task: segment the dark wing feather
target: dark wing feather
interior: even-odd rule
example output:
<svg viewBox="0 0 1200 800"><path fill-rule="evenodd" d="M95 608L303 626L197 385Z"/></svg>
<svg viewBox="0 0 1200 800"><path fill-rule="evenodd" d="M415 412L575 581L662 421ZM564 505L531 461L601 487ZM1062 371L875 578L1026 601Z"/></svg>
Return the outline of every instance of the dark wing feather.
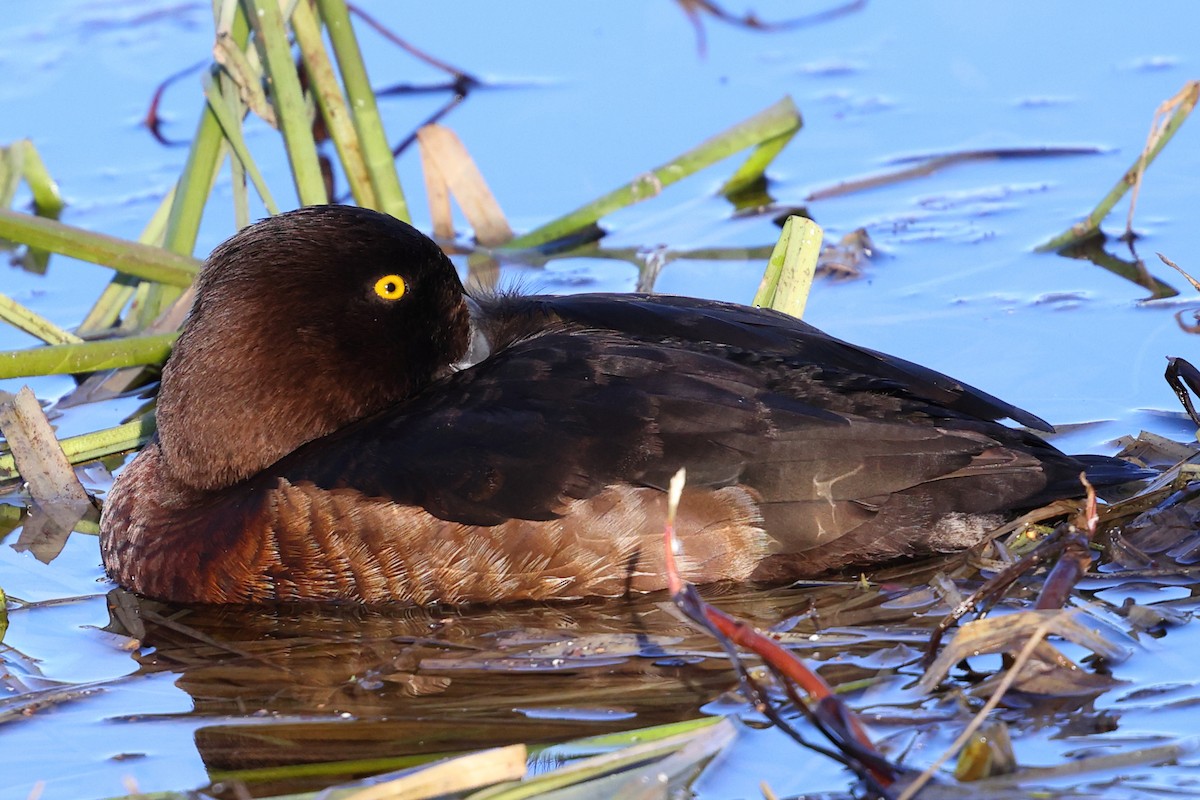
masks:
<svg viewBox="0 0 1200 800"><path fill-rule="evenodd" d="M1000 440L1024 450L1030 444L1065 462L1067 458L1032 436L932 403L892 381L828 364L816 366L786 348L790 322L763 326L759 314L736 310L746 318L737 325L722 312L692 315L703 341L681 341L652 326L650 337L543 323L539 332L508 344L482 363L444 379L410 401L304 447L278 464L270 473L328 488L347 486L367 494L422 507L442 519L487 526L511 519L553 519L570 499L590 497L617 482L663 488L680 465L688 467L690 486L748 485L761 497L768 528L793 528L828 511L830 530L849 530L872 516L876 500L962 470ZM1035 459L1027 457L1016 494L997 485L988 506L1020 501L1042 480Z"/></svg>
<svg viewBox="0 0 1200 800"><path fill-rule="evenodd" d="M678 467L688 465L691 485L719 486L734 483L773 437L778 421L759 372L715 354L631 341L616 335L590 332L586 337L560 330L518 342L476 366L443 379L412 400L301 448L268 471L294 482L307 480L327 489L346 485L365 493L423 507L443 519L482 525L496 524L510 518L553 519L568 499L590 497L614 482L664 487ZM848 424L840 416L789 398L786 411L789 426L821 428Z"/></svg>
<svg viewBox="0 0 1200 800"><path fill-rule="evenodd" d="M658 339L718 343L763 357L785 356L797 363L811 364L853 380L852 388L866 391L901 392L971 417L992 420L1008 418L1031 428L1051 432L1054 428L1040 418L976 388L923 366L839 340L789 315L765 309L753 309L735 304L664 295L624 294L585 294L577 295L528 297L510 296L495 299L495 313L521 319L537 308L535 316L554 317L585 327L620 331L652 341Z"/></svg>

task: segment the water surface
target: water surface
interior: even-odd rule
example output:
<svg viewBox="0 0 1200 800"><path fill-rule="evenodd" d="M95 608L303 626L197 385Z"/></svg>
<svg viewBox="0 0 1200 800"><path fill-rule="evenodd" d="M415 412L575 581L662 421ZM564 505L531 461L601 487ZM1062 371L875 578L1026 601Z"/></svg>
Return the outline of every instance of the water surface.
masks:
<svg viewBox="0 0 1200 800"><path fill-rule="evenodd" d="M767 35L706 21L707 53L700 57L691 26L673 3L543 4L364 4L412 42L491 81L447 119L472 152L516 229L529 229L622 183L790 93L804 114L805 128L773 166L771 191L780 207L805 206L833 238L865 226L879 250L859 279L818 284L805 317L834 334L947 371L1057 423L1096 422L1061 438L1066 449L1111 449L1109 440L1147 428L1178 439L1193 436L1161 376L1167 355L1191 356L1196 340L1177 325L1174 312L1200 304L1186 282L1156 261L1156 250L1198 273L1197 177L1200 173L1200 124L1190 121L1150 169L1139 206L1137 256L1182 294L1172 301L1143 302L1147 290L1085 261L1033 253L1032 247L1084 215L1138 155L1155 108L1196 74L1194 37L1200 9L1184 0L1137 8L1111 1L1080 7L1015 0L1001 4L873 3L825 23ZM744 707L719 697L734 681L712 646L661 609L658 598L561 608L376 615L202 611L153 623L139 652L107 632L106 594L95 538L77 534L48 566L16 548L19 528L0 545L0 587L34 606L12 611L1 662L7 694L29 712L0 724L0 797L25 798L41 780L45 799L124 794L128 778L145 790L194 788L238 770L282 763L447 751L513 741L552 741ZM181 169L186 150L159 147L139 124L151 93L163 77L208 57L211 39L208 4L64 0L8 7L0 41L0 142L32 137L70 202L64 221L113 234L135 237ZM839 679L885 676L854 701L879 713L879 736L926 764L953 738L940 701L916 698L907 687L930 619L908 607L882 613L895 591L844 588L778 590L716 598L764 625L795 617L797 630L858 633L857 644L802 648ZM1094 696L1006 711L1023 765L1053 764L1083 754L1195 736L1197 628L1187 624L1133 641L1133 657L1111 669L1123 684ZM605 246L663 252L767 246L778 236L771 215L738 215L714 193L733 162L686 180L652 201L607 218ZM845 789L851 780L834 766L767 731L747 731L695 786L701 797L754 796L763 778L780 794ZM811 203L810 193L843 180L884 171L894 159L968 149L1095 146L1096 155L964 163L921 180ZM67 327L77 323L108 279L106 270L56 257L45 279L5 267L2 291ZM542 268L508 264L501 280L545 291L630 290L639 278L635 262L567 257ZM672 260L656 282L657 290L748 302L763 268L761 260ZM1059 783L1059 788L1122 797L1196 785L1196 760ZM376 85L441 78L369 33L362 34ZM199 110L198 75L181 81L165 96L168 135L187 140ZM55 420L64 435L114 424L137 406L132 399L67 410ZM418 95L384 101L385 124L398 140L445 99ZM262 129L249 138L281 203L292 204L275 137ZM1156 598L1143 585L1107 585L1103 600L1118 605L1127 594L1190 612L1193 584ZM202 233L198 256L232 232L228 186L221 184ZM40 397L52 401L72 386L67 378L32 381ZM422 185L414 153L399 162L410 196ZM760 2L753 7L764 18L785 18L795 4ZM17 331L0 327L0 348L33 344ZM606 653L561 661L604 637ZM424 205L412 197L416 224L428 228ZM1111 254L1130 261L1126 246L1109 241ZM1124 216L1107 221L1106 231L1119 235Z"/></svg>

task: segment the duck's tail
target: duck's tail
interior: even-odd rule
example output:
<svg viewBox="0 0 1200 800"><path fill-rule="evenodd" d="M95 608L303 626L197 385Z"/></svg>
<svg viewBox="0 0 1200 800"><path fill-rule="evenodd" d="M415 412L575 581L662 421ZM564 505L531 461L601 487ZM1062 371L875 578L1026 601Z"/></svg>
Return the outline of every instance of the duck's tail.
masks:
<svg viewBox="0 0 1200 800"><path fill-rule="evenodd" d="M1097 489L1115 486L1135 481L1144 480L1156 477L1159 473L1155 470L1140 467L1132 463L1116 457L1100 455L1075 455L1075 459L1083 464L1088 481Z"/></svg>

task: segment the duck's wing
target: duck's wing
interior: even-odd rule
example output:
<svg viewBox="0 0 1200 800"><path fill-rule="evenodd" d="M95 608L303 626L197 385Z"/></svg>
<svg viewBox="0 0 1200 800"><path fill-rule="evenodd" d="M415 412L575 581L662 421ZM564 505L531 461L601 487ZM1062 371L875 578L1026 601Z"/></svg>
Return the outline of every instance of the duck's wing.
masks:
<svg viewBox="0 0 1200 800"><path fill-rule="evenodd" d="M800 360L759 354L744 364L745 350L728 345L699 348L667 339L651 342L595 329L588 331L550 330L510 345L474 367L448 377L408 403L302 447L269 471L293 483L308 482L325 489L345 488L423 508L441 519L488 526L512 519L553 519L571 499L591 498L614 483L663 488L677 468L687 466L689 487L744 486L760 499L767 528L804 523L795 533L805 541L839 535L874 517L886 498L949 476L986 476L998 481L973 502L999 508L1022 501L1047 483L1030 448L1067 460L1036 437L984 420L975 420L915 397L848 388L865 377L839 369L807 366ZM944 493L949 506L964 500L949 488ZM920 512L924 520L946 509L929 507Z"/></svg>
<svg viewBox="0 0 1200 800"><path fill-rule="evenodd" d="M748 362L756 355L766 358L784 356L794 363L803 363L823 368L833 378L855 382L853 387L868 391L906 394L969 416L989 420L1011 419L1035 430L1053 432L1053 427L1037 416L967 384L923 366L837 339L794 317L768 309L754 309L730 303L666 295L628 294L582 294L559 296L503 296L484 300L486 313L501 321L499 335L519 333L521 320L554 318L582 327L612 330L652 341L656 339L726 346L746 353Z"/></svg>
<svg viewBox="0 0 1200 800"><path fill-rule="evenodd" d="M449 376L409 402L305 446L281 462L275 470L291 481L308 480L324 488L351 487L363 493L423 507L440 518L474 524L495 524L511 518L553 519L567 500L591 497L613 482L665 486L674 470L686 464L693 469L692 484L725 485L736 482L742 470L779 424L760 397L765 392L755 372L714 355L629 341L613 334L553 332L511 345L473 368ZM797 401L787 402L788 426L844 426L844 418Z"/></svg>

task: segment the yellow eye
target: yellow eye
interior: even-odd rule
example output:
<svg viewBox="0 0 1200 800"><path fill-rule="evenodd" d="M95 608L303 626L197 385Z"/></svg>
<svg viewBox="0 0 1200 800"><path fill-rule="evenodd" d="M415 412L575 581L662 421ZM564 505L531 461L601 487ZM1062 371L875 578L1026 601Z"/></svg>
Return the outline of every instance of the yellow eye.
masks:
<svg viewBox="0 0 1200 800"><path fill-rule="evenodd" d="M396 300L402 297L406 291L406 285L404 279L400 276L396 274L389 274L378 279L374 285L374 291L381 298L388 300Z"/></svg>

